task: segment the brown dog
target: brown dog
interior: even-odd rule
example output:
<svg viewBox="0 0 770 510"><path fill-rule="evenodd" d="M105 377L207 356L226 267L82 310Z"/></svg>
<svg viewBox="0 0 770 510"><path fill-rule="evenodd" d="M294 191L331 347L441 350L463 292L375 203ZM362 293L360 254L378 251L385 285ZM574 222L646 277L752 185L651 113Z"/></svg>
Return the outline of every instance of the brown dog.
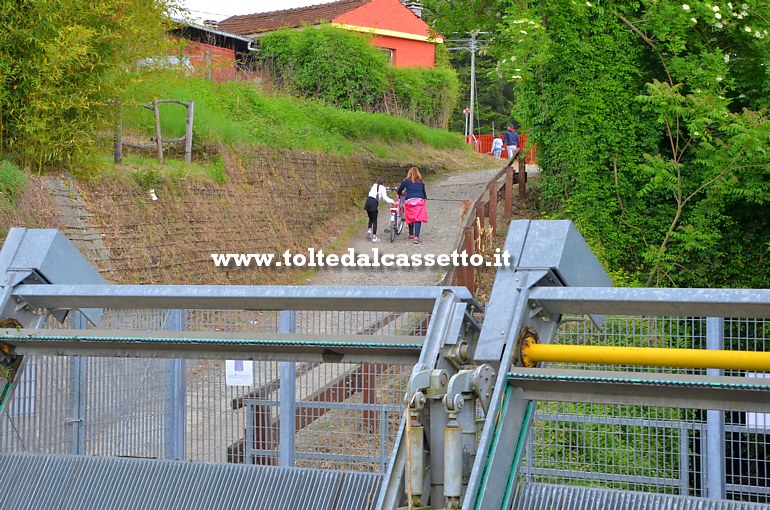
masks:
<svg viewBox="0 0 770 510"><path fill-rule="evenodd" d="M464 221L470 210L472 203L470 197L467 198L461 202L459 210L459 214L460 216L461 222Z"/></svg>

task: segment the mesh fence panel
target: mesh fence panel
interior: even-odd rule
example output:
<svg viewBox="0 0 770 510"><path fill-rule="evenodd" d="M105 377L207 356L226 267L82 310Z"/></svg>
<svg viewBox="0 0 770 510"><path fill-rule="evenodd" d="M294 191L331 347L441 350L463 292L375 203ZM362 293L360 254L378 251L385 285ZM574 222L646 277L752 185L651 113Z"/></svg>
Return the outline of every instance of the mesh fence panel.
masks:
<svg viewBox="0 0 770 510"><path fill-rule="evenodd" d="M539 402L530 430L522 474L524 480L686 495L704 496L709 459L706 454L706 410L661 408L643 406ZM603 328L599 332L588 322L578 318L568 318L562 325L554 343L573 345L607 345L706 349L706 319L690 318L648 318L615 316L606 318ZM769 503L767 467L770 460L766 451L767 429L763 422L765 416L742 412L719 413L724 418L725 470L723 482L728 499ZM765 351L770 334L770 321L728 319L724 321L724 349ZM553 363L548 366L559 368L690 374L705 374L706 370L628 366L612 367ZM741 372L726 372L733 376L765 376Z"/></svg>
<svg viewBox="0 0 770 510"><path fill-rule="evenodd" d="M61 453L152 458L182 458L192 461L279 464L281 406L290 406L289 413L294 416L295 443L294 462L299 466L378 472L384 470L403 410L403 394L411 366L381 364L256 362L252 363L252 386L227 385L226 361L205 359L183 360L26 356L24 373L6 412L0 417L0 451ZM98 330L174 331L280 333L279 312L218 310L105 310ZM295 332L331 335L425 335L429 320L429 314L361 312L297 311L292 328ZM77 314L63 325L50 320L45 328L95 328ZM292 384L297 401L281 403L281 384ZM291 366L291 382L281 381L281 364ZM183 435L182 448L169 447ZM181 369L183 376L176 380L174 371ZM184 400L181 412L176 399Z"/></svg>

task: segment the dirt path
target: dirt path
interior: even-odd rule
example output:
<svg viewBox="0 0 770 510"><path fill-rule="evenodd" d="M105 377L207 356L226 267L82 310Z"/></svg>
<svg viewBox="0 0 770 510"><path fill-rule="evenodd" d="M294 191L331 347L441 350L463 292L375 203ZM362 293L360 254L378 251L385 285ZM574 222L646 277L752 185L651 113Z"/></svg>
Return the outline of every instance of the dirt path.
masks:
<svg viewBox="0 0 770 510"><path fill-rule="evenodd" d="M422 226L421 245L416 245L408 240L408 233L406 229L391 243L385 230L388 222L388 211L387 204L381 203L378 220L378 234L383 242L373 243L366 238L366 228L362 228L360 234L351 241L348 247L337 254L345 254L351 247L356 254L366 254L372 258L374 254L373 250L377 249L380 255L387 254L449 254L456 248L461 232L460 203L469 196L474 202L488 182L501 168L488 169L445 175L426 184L427 193L429 198L427 202L428 222ZM319 285L433 285L438 283L448 269L439 267L427 268L401 268L397 267L361 268L321 268L307 284ZM395 186L401 183L387 183L388 186ZM394 199L394 192L388 194ZM362 209L361 215L366 215Z"/></svg>

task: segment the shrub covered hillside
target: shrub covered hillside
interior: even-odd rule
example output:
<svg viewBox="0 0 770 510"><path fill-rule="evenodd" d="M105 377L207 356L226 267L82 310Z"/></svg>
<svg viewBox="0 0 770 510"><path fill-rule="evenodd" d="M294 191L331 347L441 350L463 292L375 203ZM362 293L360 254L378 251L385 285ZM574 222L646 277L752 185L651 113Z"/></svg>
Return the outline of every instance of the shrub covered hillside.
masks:
<svg viewBox="0 0 770 510"><path fill-rule="evenodd" d="M462 149L462 137L426 127L446 127L448 114L457 97L457 79L451 68L396 70L387 65L382 54L370 47L365 36L325 27L321 29L277 34L265 40L262 56L286 77L284 91L302 97L291 99L289 94L274 96L254 82L217 84L147 66L161 55L175 54L175 41L168 36L177 0L102 2L98 4L76 0L35 2L24 10L14 2L0 4L0 47L0 156L25 171L42 172L62 170L100 172L111 153L116 120L121 117L127 136L154 137L153 116L137 106L156 99L195 100L195 148L207 145L248 144L340 154L359 154L391 158L406 146ZM162 112L163 138L183 136L184 114L178 105L164 103ZM380 111L386 90L398 96L400 117L370 114Z"/></svg>
<svg viewBox="0 0 770 510"><path fill-rule="evenodd" d="M459 84L456 72L450 67L446 58L441 58L442 45L438 45L439 58L435 68L397 68L389 65L383 52L371 46L368 40L371 36L340 29L327 25L311 30L284 29L270 33L259 39L259 59L273 82L288 92L351 110L382 111L387 108L394 109L398 115L432 127L446 129L453 109L458 100ZM394 99L393 105L384 105L386 94Z"/></svg>

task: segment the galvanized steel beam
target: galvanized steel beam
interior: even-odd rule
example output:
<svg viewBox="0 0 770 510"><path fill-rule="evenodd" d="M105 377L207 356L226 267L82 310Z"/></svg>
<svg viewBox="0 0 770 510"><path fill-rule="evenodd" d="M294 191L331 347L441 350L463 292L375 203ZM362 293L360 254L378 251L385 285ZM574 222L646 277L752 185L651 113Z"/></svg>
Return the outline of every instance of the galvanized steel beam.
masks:
<svg viewBox="0 0 770 510"><path fill-rule="evenodd" d="M623 404L679 408L760 412L765 413L770 412L770 379L731 377L722 377L676 374L554 369L516 367L507 374L508 383L522 390L524 399L547 401L580 402L603 404Z"/></svg>
<svg viewBox="0 0 770 510"><path fill-rule="evenodd" d="M691 317L770 318L770 289L701 289L679 288L604 288L582 287L538 287L532 289L530 300L534 306L541 306L549 315L572 314L596 314L642 316Z"/></svg>
<svg viewBox="0 0 770 510"><path fill-rule="evenodd" d="M385 312L429 312L445 290L451 290L458 300L476 303L465 287L389 286L355 287L351 286L268 286L132 285L52 285L19 285L13 289L13 296L21 299L32 307L52 309L99 308L170 309L285 310L380 311Z"/></svg>
<svg viewBox="0 0 770 510"><path fill-rule="evenodd" d="M242 332L238 333L186 332L160 331L156 332L82 330L6 330L0 330L0 345L10 346L14 355L67 355L165 358L266 360L291 361L411 363L417 360L422 348L423 338L414 336L375 335L336 335Z"/></svg>

